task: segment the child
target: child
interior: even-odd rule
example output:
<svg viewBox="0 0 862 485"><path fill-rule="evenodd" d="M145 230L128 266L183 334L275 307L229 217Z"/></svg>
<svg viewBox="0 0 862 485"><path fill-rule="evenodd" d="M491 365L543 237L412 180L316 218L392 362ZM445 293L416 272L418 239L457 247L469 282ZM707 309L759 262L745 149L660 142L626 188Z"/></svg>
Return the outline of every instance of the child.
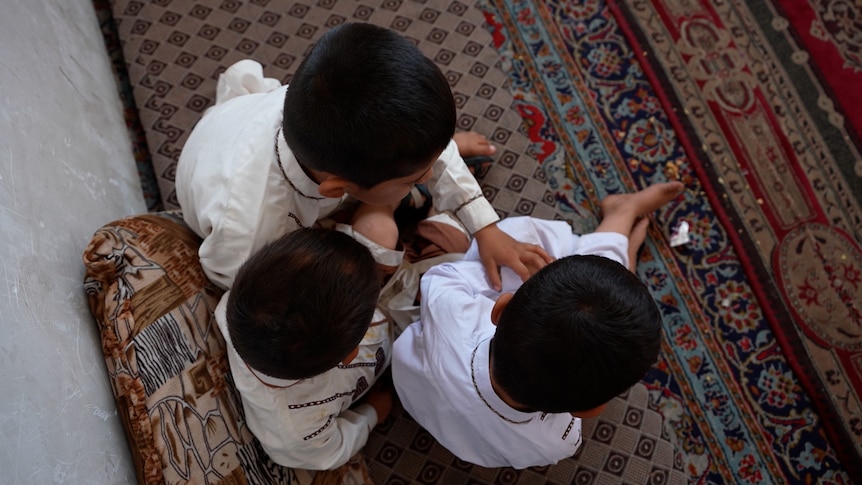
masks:
<svg viewBox="0 0 862 485"><path fill-rule="evenodd" d="M187 224L204 239L198 254L207 276L222 288L230 288L239 265L264 244L301 227L311 227L334 212L348 196L373 206L397 205L417 183L427 184L436 211L450 211L476 239L492 286L500 287L499 265L510 267L523 278L530 276L526 264L541 264L549 258L540 248L515 241L496 227L497 215L466 166L453 139L456 118L454 101L444 74L408 40L391 31L368 24L344 24L324 34L298 68L288 88L263 77L259 64L244 60L228 69L219 82L217 105L208 111L193 130L181 153L177 170L177 197Z"/></svg>
<svg viewBox="0 0 862 485"><path fill-rule="evenodd" d="M185 221L203 240L198 255L208 278L225 289L232 288L239 266L267 243L299 229L313 227L333 213L349 196L371 206L394 206L408 194L415 184L426 183L437 211L451 212L476 240L488 268L491 285L500 286L497 265L512 267L521 277L528 277L527 265L542 264L548 257L540 248L515 241L496 227L497 216L463 161L454 142L455 106L447 81L439 69L408 40L391 31L368 24L344 24L324 34L298 68L288 88L263 77L260 65L247 60L230 67L219 80L217 103L201 119L187 140L178 162L176 190ZM339 420L333 411L318 427L322 432L307 435L290 450L280 444L292 441L261 425L252 428L276 462L290 466L315 469L339 467L366 441L367 430L360 432L354 417ZM284 295L304 291L305 280L273 278L273 294ZM274 400L250 411L265 423L281 413ZM371 247L373 254L390 258L380 262L392 268L399 267L401 252ZM381 331L375 343L384 363L389 361L390 333ZM374 383L377 374L366 375L362 385L338 392L361 394L360 388ZM352 305L353 291L346 291L337 304ZM246 368L241 362L231 367L233 373L244 373ZM253 392L253 388L240 387L240 393ZM316 378L309 381L329 389ZM227 293L219 304L224 308Z"/></svg>
<svg viewBox="0 0 862 485"><path fill-rule="evenodd" d="M242 400L247 424L271 458L282 465L308 469L333 469L348 461L365 443L371 429L386 418L391 407L391 395L377 387L369 388L388 364L391 348L390 325L375 308L381 286L374 260L366 247L343 233L320 228L294 231L266 245L241 266L232 289L225 294L215 312L217 322L226 340L231 373ZM284 291L281 281L299 282L292 291ZM353 406L356 401L367 392L366 403Z"/></svg>
<svg viewBox="0 0 862 485"><path fill-rule="evenodd" d="M637 250L646 237L648 218L641 218L675 198L684 187L677 181L652 186L634 194L612 195L602 200L603 219L594 234L574 236L566 223L521 217L501 221L500 227L515 236L540 245L556 259L524 282L504 269L502 294L488 286L474 245L462 260L433 267L421 278L421 320L409 326L394 343L392 369L395 388L406 410L444 446L461 459L481 466L522 468L552 464L575 453L581 443L581 418L598 416L607 402L640 380L656 359L660 348L661 316L647 289L632 272Z"/></svg>

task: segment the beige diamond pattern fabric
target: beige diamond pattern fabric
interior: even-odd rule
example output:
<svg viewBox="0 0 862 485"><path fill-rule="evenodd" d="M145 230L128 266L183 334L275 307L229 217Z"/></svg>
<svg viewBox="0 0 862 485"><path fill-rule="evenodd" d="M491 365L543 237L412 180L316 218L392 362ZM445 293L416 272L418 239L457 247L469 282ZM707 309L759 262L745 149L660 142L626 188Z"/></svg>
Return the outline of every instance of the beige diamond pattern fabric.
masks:
<svg viewBox="0 0 862 485"><path fill-rule="evenodd" d="M673 466L675 451L662 431L663 423L662 417L649 407L648 390L638 383L626 393L612 400L602 416L584 420L582 430L584 443L575 456L552 466L530 468L525 470L483 468L465 462L455 457L409 417L399 406L393 412L395 419L390 419L374 430L364 451L373 483L384 484L512 484L675 484L684 482L684 475Z"/></svg>
<svg viewBox="0 0 862 485"><path fill-rule="evenodd" d="M459 112L458 130L475 130L489 137L500 149L492 169L479 175L487 197L502 215L519 214L551 219L559 218L552 193L546 187L544 174L529 153L530 145L523 133L519 115L510 107L512 100L504 73L497 67L498 57L479 9L458 1L420 2L410 0L286 2L265 0L208 2L185 0L156 0L149 2L130 0L113 2L113 13L123 48L134 97L144 129L165 209L178 209L174 187L175 163L191 129L213 102L217 76L235 62L249 57L263 63L265 75L288 83L308 49L329 28L347 22L369 22L396 30L416 43L423 52L437 63L450 82Z"/></svg>

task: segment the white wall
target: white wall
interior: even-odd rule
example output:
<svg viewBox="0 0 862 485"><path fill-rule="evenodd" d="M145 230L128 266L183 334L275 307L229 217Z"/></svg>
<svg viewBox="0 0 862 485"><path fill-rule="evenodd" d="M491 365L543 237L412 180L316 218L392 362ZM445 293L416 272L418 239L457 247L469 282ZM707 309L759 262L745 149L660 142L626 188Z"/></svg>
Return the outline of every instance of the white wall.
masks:
<svg viewBox="0 0 862 485"><path fill-rule="evenodd" d="M0 483L63 483L86 484L134 483L134 476L128 448L110 391L95 324L87 308L82 286L83 268L80 255L96 228L121 216L146 212L118 97L91 0L4 0L0 17Z"/></svg>

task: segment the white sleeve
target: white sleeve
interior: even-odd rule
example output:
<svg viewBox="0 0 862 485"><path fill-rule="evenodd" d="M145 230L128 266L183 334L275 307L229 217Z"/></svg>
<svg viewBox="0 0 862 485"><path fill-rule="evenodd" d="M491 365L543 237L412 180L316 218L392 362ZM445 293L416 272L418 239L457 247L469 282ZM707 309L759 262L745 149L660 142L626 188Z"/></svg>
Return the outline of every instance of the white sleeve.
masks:
<svg viewBox="0 0 862 485"><path fill-rule="evenodd" d="M360 451L367 441L370 432L377 423L377 411L369 404L362 404L335 416L330 415L319 423L324 427L303 436L296 435L297 428L293 426L288 429L273 429L269 426L266 430L252 429L271 459L282 466L311 470L332 470L348 462L350 458ZM292 423L301 417L294 411L289 413L285 412L285 423ZM307 427L307 423L297 423Z"/></svg>
<svg viewBox="0 0 862 485"><path fill-rule="evenodd" d="M493 304L496 296L486 280L484 268L479 261L459 261L452 263L446 263L432 267L423 276L420 281L420 304L421 320L426 341L425 345L427 349L458 348L453 342L470 333L472 328L481 326L481 317L475 322L471 320L471 316L479 316L490 315L490 308ZM427 355L427 359L434 360L440 355Z"/></svg>
<svg viewBox="0 0 862 485"><path fill-rule="evenodd" d="M438 211L449 211L453 213L469 232L473 234L488 225L498 221L499 217L488 200L483 195L481 188L460 155L453 139L433 165L433 174L427 185L431 193L434 206Z"/></svg>
<svg viewBox="0 0 862 485"><path fill-rule="evenodd" d="M627 268L629 267L628 244L629 242L627 237L621 234L612 232L600 232L583 235L579 237L576 242L573 254L584 255L588 254L602 256L612 260L618 262Z"/></svg>
<svg viewBox="0 0 862 485"><path fill-rule="evenodd" d="M584 255L589 254L602 256L618 262L628 267L628 238L622 234L609 232L590 233L585 235L573 234L569 225L563 221L557 221L545 220L527 216L505 218L498 223L498 227L515 239L527 243L535 244L543 248L554 258L560 258L571 255ZM479 254L474 240L464 258L468 260L479 260Z"/></svg>
<svg viewBox="0 0 862 485"><path fill-rule="evenodd" d="M237 62L229 67L218 78L216 92L216 105L221 104L232 98L248 94L270 92L282 86L278 79L264 77L262 64L248 58Z"/></svg>
<svg viewBox="0 0 862 485"><path fill-rule="evenodd" d="M579 236L573 234L570 226L566 221L545 220L527 216L517 216L503 219L497 224L499 229L519 241L540 246L554 258L560 258L572 254L576 246ZM474 240L463 259L469 260L480 260L477 244Z"/></svg>
<svg viewBox="0 0 862 485"><path fill-rule="evenodd" d="M261 222L256 228L252 226L257 223L262 214L254 214L249 211L246 219L240 223L235 217L231 222L226 214L202 212L197 220L211 224L209 218L212 214L223 218L214 226L209 226L210 233L204 237L198 251L198 256L202 267L207 277L217 285L224 289L231 288L241 265L256 251L268 242L277 239L280 235L277 230L284 231L284 235L300 228L292 219L285 218L282 228L271 225L265 227Z"/></svg>
<svg viewBox="0 0 862 485"><path fill-rule="evenodd" d="M202 268L208 279L223 289L227 289L231 287L240 265L248 258L249 254L247 250L241 253L227 250L219 239L212 234L204 238L198 253L199 258ZM246 249L251 247L251 241L245 245Z"/></svg>

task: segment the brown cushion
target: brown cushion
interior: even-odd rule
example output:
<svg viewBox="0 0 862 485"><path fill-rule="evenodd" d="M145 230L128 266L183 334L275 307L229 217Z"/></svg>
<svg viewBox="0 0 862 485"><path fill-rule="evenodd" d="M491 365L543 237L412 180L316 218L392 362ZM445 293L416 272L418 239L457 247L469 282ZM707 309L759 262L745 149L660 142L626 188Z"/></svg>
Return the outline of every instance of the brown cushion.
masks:
<svg viewBox="0 0 862 485"><path fill-rule="evenodd" d="M99 326L109 379L129 442L139 483L345 483L371 483L361 454L338 470L320 473L285 468L273 463L246 426L239 397L231 380L223 339L212 314L222 292L207 280L198 262L197 253L200 240L183 222L178 212L165 212L130 217L107 224L96 232L83 255L86 274L84 283L90 308Z"/></svg>

